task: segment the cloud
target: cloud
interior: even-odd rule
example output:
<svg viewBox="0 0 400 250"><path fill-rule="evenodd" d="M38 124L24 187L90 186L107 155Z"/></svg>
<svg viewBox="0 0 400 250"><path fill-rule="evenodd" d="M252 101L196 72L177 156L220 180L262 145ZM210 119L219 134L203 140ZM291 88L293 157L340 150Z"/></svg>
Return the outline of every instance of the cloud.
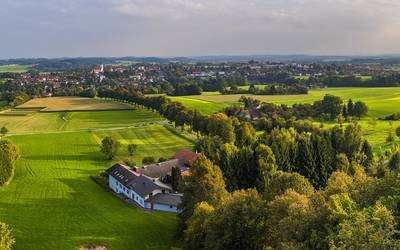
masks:
<svg viewBox="0 0 400 250"><path fill-rule="evenodd" d="M4 0L0 9L0 23L12 24L3 27L4 36L1 40L0 55L8 57L29 56L50 56L141 55L160 56L179 55L238 54L283 53L363 54L400 52L396 41L400 39L398 28L400 24L400 1L394 0L170 0Z"/></svg>

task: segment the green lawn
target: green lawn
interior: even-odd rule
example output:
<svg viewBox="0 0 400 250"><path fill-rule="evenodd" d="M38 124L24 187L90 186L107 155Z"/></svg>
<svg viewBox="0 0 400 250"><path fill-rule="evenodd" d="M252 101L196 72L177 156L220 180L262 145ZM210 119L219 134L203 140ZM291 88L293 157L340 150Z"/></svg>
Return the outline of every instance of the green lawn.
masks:
<svg viewBox="0 0 400 250"><path fill-rule="evenodd" d="M265 102L270 102L274 103L292 105L298 103L313 103L314 101L322 99L324 95L329 94L340 96L342 99L347 100L351 97L354 101L361 100L366 102L370 109L369 115L372 117L382 117L396 112L400 112L400 88L327 88L325 89L310 90L308 95L277 95L273 96L267 95L248 95ZM213 92L211 94L205 93L203 95L195 96L173 97L174 98L179 98L176 100L181 100L185 105L207 111L211 113L219 111L221 107L231 104L238 103L239 98L243 95L220 95ZM200 100L200 103L195 101Z"/></svg>
<svg viewBox="0 0 400 250"><path fill-rule="evenodd" d="M26 72L32 67L29 65L23 65L11 64L9 65L1 65L0 68L0 73L21 73Z"/></svg>
<svg viewBox="0 0 400 250"><path fill-rule="evenodd" d="M192 148L192 142L161 125L153 125L145 127L105 132L85 132L50 134L24 135L9 137L21 148L22 157L18 162L15 176L13 180L8 186L0 188L0 220L9 223L13 228L17 243L15 249L74 249L83 244L104 244L110 249L169 249L177 243L172 240L177 221L174 214L163 213L159 212L149 213L127 205L110 192L106 191L92 181L89 177L97 174L111 165L99 151L99 142L105 135L112 135L119 139L123 145L133 142L139 145L134 160L139 161L143 156L170 157L180 148ZM125 146L120 154L119 159L128 157Z"/></svg>
<svg viewBox="0 0 400 250"><path fill-rule="evenodd" d="M5 126L9 129L9 133L49 132L77 130L84 130L96 128L108 128L129 126L141 123L153 122L163 120L163 118L156 113L141 109L137 109L135 110L107 111L92 111L70 112L37 112L30 115L22 116L4 115L0 115L0 127Z"/></svg>

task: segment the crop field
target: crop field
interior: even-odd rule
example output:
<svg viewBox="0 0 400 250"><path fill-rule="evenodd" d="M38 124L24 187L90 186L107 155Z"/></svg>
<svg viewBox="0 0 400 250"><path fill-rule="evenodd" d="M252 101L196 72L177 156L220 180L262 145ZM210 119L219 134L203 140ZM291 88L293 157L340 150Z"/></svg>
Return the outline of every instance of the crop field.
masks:
<svg viewBox="0 0 400 250"><path fill-rule="evenodd" d="M8 65L0 65L0 73L21 73L26 72L32 67L29 65L23 65L12 64Z"/></svg>
<svg viewBox="0 0 400 250"><path fill-rule="evenodd" d="M12 115L0 115L0 127L5 126L9 129L9 134L16 134L36 132L49 132L66 131L85 130L103 128L126 127L133 126L137 124L161 121L164 119L156 113L141 109L132 110L104 111L93 111L71 112L37 112L27 115L16 115L15 113Z"/></svg>
<svg viewBox="0 0 400 250"><path fill-rule="evenodd" d="M49 98L41 98L33 99L19 106L18 108L42 108L41 112L42 111L76 111L99 110L110 110L129 109L133 108L128 104L111 101L102 100L90 98L80 97L51 97Z"/></svg>
<svg viewBox="0 0 400 250"><path fill-rule="evenodd" d="M133 158L134 162L140 162L143 156L170 157L179 149L192 147L192 141L178 132L163 125L149 125L137 128L65 133L66 132L11 136L9 138L19 146L23 156L17 163L17 169L13 180L8 186L0 188L0 221L5 221L13 227L17 243L15 249L76 249L79 245L90 244L104 245L111 249L169 249L177 243L172 240L177 221L175 214L157 212L153 213L143 211L128 205L90 179L90 176L96 175L111 166L112 162L106 161L104 155L99 152L99 143L104 136L111 135L116 137L123 145L116 160L129 158L125 148L127 143L134 143L139 146ZM104 121L110 125L112 120L114 126L123 126L113 117ZM23 124L20 126L28 126L25 130L29 130L30 124ZM94 112L84 112L83 114L98 113Z"/></svg>

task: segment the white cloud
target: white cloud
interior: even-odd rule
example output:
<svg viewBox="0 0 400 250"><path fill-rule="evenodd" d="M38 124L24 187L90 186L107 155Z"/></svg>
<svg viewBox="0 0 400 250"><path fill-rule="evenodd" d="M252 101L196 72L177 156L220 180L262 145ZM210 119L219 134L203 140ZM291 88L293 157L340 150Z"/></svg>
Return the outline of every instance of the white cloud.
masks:
<svg viewBox="0 0 400 250"><path fill-rule="evenodd" d="M39 56L51 56L56 50L57 56L73 54L78 55L102 55L162 55L235 54L264 53L363 53L400 52L397 42L400 38L398 30L400 26L400 0L394 0L34 0L4 0L0 9L0 23L13 23L4 27L5 38L1 40L0 55L18 56L21 41L28 41L32 44L37 44L42 50L32 49ZM63 38L74 40L73 44L67 41L59 41ZM53 47L51 53L45 50Z"/></svg>

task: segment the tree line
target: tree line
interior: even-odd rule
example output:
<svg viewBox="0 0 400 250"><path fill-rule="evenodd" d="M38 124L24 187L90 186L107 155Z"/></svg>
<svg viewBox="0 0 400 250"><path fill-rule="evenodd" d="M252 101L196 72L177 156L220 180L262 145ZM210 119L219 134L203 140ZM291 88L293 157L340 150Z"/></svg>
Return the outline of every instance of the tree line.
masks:
<svg viewBox="0 0 400 250"><path fill-rule="evenodd" d="M221 90L220 89L221 94L244 94L265 95L287 95L304 94L308 94L308 88L304 86L296 84L294 85L267 85L263 88L256 87L254 84L251 84L248 90L239 88L236 86L234 86L230 88L225 88Z"/></svg>
<svg viewBox="0 0 400 250"><path fill-rule="evenodd" d="M8 140L0 140L0 187L6 184L10 181L14 174L16 161L19 159L20 155L19 149L16 145L12 143Z"/></svg>

